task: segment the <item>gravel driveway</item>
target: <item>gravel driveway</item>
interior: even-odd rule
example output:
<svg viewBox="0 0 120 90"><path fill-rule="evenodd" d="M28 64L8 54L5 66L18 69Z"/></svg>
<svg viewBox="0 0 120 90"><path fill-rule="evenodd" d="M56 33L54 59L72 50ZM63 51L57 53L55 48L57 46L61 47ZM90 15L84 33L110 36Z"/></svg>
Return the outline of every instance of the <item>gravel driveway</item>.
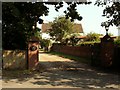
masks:
<svg viewBox="0 0 120 90"><path fill-rule="evenodd" d="M97 70L89 65L85 64L75 61L61 57L57 56L58 55L53 55L41 52L40 55L40 67L39 72L33 73L32 76L27 75L22 78L20 77L14 78L10 78L8 79L5 75L3 78L2 84L2 88L84 88L88 89L99 88L105 88L114 90L115 89L120 89L120 78L118 74L114 73L106 72L101 71L103 70Z"/></svg>

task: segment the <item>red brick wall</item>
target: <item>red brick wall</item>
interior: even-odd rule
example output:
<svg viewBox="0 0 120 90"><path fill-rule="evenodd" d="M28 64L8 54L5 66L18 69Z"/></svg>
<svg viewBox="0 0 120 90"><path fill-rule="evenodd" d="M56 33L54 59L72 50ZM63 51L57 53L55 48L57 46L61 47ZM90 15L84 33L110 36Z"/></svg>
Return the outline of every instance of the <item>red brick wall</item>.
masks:
<svg viewBox="0 0 120 90"><path fill-rule="evenodd" d="M91 55L93 51L94 51L95 55L96 56L92 56L96 59L95 60L99 59L97 60L101 59L102 56L105 56L103 54L105 53L103 53L101 57L100 51L101 53L101 48L103 47L99 46L98 46L95 44L94 48L92 48L89 46L68 46L57 44L53 44L52 49L51 47L51 51L59 52L70 55L81 57L85 57L89 58L93 55ZM120 53L120 47L114 47L113 50L114 48L114 53L111 53L114 55L110 55L114 57L112 57L113 59L113 66L118 67L120 67L120 57L119 59ZM97 54L98 52L98 56ZM94 50L95 49L95 52Z"/></svg>
<svg viewBox="0 0 120 90"><path fill-rule="evenodd" d="M67 46L55 44L54 43L51 50L57 52L59 52L70 55L84 57L91 57L91 47L87 46Z"/></svg>
<svg viewBox="0 0 120 90"><path fill-rule="evenodd" d="M39 56L38 58L39 54L39 52L38 54L39 50L39 46L38 48L39 44L38 42L34 42L33 44L33 42L29 42L28 45L28 69L35 69L35 66L36 68L39 62ZM31 48L33 46L37 47L37 50L34 51L30 50L30 46Z"/></svg>

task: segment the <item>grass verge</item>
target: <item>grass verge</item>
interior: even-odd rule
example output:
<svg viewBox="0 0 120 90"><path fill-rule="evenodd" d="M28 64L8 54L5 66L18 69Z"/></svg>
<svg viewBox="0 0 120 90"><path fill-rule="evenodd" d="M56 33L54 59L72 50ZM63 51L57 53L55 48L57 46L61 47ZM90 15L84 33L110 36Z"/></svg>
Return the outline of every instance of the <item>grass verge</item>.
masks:
<svg viewBox="0 0 120 90"><path fill-rule="evenodd" d="M90 58L86 58L75 56L64 54L59 52L55 52L51 51L52 52L45 52L48 54L55 55L65 58L69 58L67 59L78 61L82 63L90 64L91 60Z"/></svg>

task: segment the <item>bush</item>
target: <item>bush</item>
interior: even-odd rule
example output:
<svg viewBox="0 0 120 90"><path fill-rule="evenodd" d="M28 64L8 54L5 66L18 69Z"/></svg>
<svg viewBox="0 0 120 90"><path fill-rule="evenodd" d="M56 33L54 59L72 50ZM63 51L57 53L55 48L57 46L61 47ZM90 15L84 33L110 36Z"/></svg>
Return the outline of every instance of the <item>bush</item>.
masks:
<svg viewBox="0 0 120 90"><path fill-rule="evenodd" d="M100 36L102 35L99 34L90 32L90 33L87 34L87 37L85 41L100 41L99 35Z"/></svg>
<svg viewBox="0 0 120 90"><path fill-rule="evenodd" d="M116 40L115 42L114 40L114 44L120 46L120 40Z"/></svg>
<svg viewBox="0 0 120 90"><path fill-rule="evenodd" d="M69 35L63 40L62 44L63 42L65 45L76 46L80 40L80 39L76 37L82 36L78 33L74 33Z"/></svg>
<svg viewBox="0 0 120 90"><path fill-rule="evenodd" d="M101 42L99 41L84 41L86 42L81 42L76 46L91 46L95 44L96 43L97 44Z"/></svg>
<svg viewBox="0 0 120 90"><path fill-rule="evenodd" d="M120 36L118 36L114 42L115 45L120 46Z"/></svg>
<svg viewBox="0 0 120 90"><path fill-rule="evenodd" d="M41 48L45 50L43 51L48 51L49 49L50 44L51 46L51 41L48 39L41 39L40 42Z"/></svg>

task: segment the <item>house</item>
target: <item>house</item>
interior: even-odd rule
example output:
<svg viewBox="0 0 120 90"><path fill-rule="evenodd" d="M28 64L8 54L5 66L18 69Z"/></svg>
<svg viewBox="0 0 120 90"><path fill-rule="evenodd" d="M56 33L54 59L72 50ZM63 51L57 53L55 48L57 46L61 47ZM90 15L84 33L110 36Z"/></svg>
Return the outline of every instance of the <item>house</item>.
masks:
<svg viewBox="0 0 120 90"><path fill-rule="evenodd" d="M75 23L73 27L73 31L74 29L73 33L78 33L83 34L84 33L83 30L82 25L80 24Z"/></svg>
<svg viewBox="0 0 120 90"><path fill-rule="evenodd" d="M43 23L41 27L41 29L42 33L46 33L48 30L52 29L52 28L49 23Z"/></svg>
<svg viewBox="0 0 120 90"><path fill-rule="evenodd" d="M41 30L43 39L44 38L50 38L50 37L47 33L47 31L52 29L52 28L49 23L44 23L43 25L42 23ZM82 25L80 24L75 23L73 27L73 31L74 29L73 33L80 33L82 36L84 32L83 31ZM45 36L46 36L47 37L45 37Z"/></svg>

